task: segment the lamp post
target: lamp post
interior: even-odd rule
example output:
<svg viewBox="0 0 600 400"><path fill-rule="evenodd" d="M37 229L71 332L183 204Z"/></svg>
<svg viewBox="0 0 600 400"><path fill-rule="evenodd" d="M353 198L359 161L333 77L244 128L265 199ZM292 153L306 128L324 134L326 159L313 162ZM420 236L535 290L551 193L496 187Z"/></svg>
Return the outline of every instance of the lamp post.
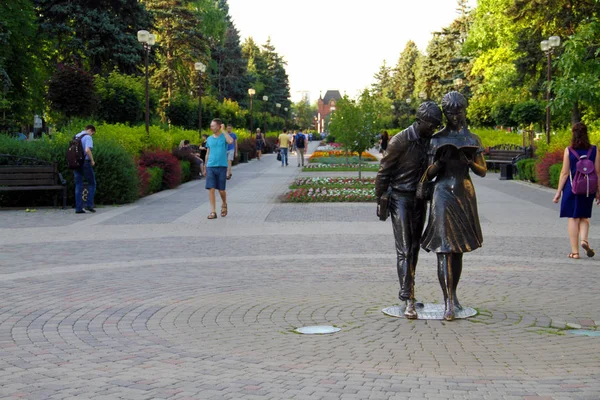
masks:
<svg viewBox="0 0 600 400"><path fill-rule="evenodd" d="M145 56L145 94L146 98L145 111L145 122L146 134L149 139L149 120L150 122L149 114L149 79L148 62L149 52L151 48L155 43L156 39L154 35L145 30L141 30L137 32L137 38L139 42L143 45Z"/></svg>
<svg viewBox="0 0 600 400"><path fill-rule="evenodd" d="M394 104L393 103L390 107L392 115L392 127L394 127L394 121L396 118L396 108Z"/></svg>
<svg viewBox="0 0 600 400"><path fill-rule="evenodd" d="M255 89L251 88L249 88L248 91L248 93L250 97L250 135L254 134L253 127L253 96L254 96L256 92Z"/></svg>
<svg viewBox="0 0 600 400"><path fill-rule="evenodd" d="M264 133L262 134L266 135L267 129L267 116L266 114L268 110L267 109L268 104L267 104L269 97L265 95L262 98L265 103L265 107L264 108L265 112L264 119L264 123L263 125Z"/></svg>
<svg viewBox="0 0 600 400"><path fill-rule="evenodd" d="M287 129L288 113L288 108L286 107L284 108L285 116L285 126Z"/></svg>
<svg viewBox="0 0 600 400"><path fill-rule="evenodd" d="M198 93L199 99L199 106L198 115L199 123L198 121L199 131L199 139L201 142L202 116L202 105L201 101L202 97L202 75L206 70L206 65L201 62L196 62L194 65L195 70L198 71L199 77L199 89Z"/></svg>
<svg viewBox="0 0 600 400"><path fill-rule="evenodd" d="M551 93L550 89L551 77L551 59L554 49L560 46L561 40L559 36L550 36L549 39L541 41L540 44L541 50L546 54L547 58L547 85L546 98L547 102L546 111L546 139L548 145L550 142L550 130L551 126L550 103Z"/></svg>
<svg viewBox="0 0 600 400"><path fill-rule="evenodd" d="M276 103L275 106L277 110L277 117L281 116L280 115L280 110L282 105L280 103Z"/></svg>

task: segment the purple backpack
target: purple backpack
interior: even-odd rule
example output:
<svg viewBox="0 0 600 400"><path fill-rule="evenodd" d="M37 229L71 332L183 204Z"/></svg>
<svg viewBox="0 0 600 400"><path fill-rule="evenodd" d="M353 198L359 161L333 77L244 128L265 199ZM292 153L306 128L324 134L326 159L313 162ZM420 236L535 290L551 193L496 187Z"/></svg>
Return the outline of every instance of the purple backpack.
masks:
<svg viewBox="0 0 600 400"><path fill-rule="evenodd" d="M572 193L578 195L586 195L586 197L596 193L598 186L598 176L596 172L594 162L590 158L595 146L591 146L586 155L579 156L575 150L568 146L569 151L577 158L576 169L574 176L570 176L572 188Z"/></svg>

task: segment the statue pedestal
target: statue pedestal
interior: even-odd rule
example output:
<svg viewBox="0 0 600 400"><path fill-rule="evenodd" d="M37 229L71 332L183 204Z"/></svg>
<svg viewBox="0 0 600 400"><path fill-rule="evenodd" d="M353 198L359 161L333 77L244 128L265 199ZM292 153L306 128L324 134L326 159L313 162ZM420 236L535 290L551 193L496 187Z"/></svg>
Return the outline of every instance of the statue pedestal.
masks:
<svg viewBox="0 0 600 400"><path fill-rule="evenodd" d="M445 308L444 304L426 303L417 302L416 305L416 310L418 315L417 319L428 320L444 320L444 314ZM393 306L383 309L382 312L388 316L400 318L405 318L404 313L406 307L403 303L402 305ZM464 319L477 315L477 311L471 307L463 307L459 309L455 309L455 319Z"/></svg>

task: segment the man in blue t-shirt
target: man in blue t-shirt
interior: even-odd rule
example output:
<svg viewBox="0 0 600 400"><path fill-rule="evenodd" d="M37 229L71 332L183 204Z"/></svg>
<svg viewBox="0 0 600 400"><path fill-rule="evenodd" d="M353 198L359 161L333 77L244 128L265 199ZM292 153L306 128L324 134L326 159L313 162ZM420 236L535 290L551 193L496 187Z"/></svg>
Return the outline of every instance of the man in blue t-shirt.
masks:
<svg viewBox="0 0 600 400"><path fill-rule="evenodd" d="M88 188L87 203L85 209L95 214L94 203L94 199L96 187L96 182L93 168L95 165L94 157L92 152L93 144L92 136L95 134L96 130L93 125L87 125L84 130L76 135L76 137L81 137L81 141L85 156L84 164L80 168L74 169L76 212L78 214L84 214L82 197L83 193L83 178L88 182Z"/></svg>
<svg viewBox="0 0 600 400"><path fill-rule="evenodd" d="M217 219L216 208L216 200L215 189L218 190L222 200L221 217L227 216L226 185L226 177L228 165L227 156L227 152L228 144L232 144L235 140L225 131L225 127L220 119L213 119L210 126L213 135L208 138L206 144L207 151L206 160L206 187L209 191L209 199L211 207L211 212L207 218L212 219Z"/></svg>
<svg viewBox="0 0 600 400"><path fill-rule="evenodd" d="M237 157L238 151L238 146L237 135L232 132L232 124L227 124L227 132L229 136L233 138L234 143L228 144L227 154L228 164L227 174L226 179L229 180L232 176L232 163L235 157Z"/></svg>

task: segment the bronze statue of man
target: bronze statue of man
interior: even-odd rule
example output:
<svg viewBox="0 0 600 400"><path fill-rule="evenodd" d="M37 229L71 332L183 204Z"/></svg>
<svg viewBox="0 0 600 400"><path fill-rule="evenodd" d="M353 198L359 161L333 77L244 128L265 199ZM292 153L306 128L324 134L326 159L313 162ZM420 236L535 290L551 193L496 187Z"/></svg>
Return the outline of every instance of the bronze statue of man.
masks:
<svg viewBox="0 0 600 400"><path fill-rule="evenodd" d="M376 194L378 202L378 211L381 197L391 186L392 192L389 207L394 232L397 257L397 269L400 285L399 300L406 302L405 316L410 319L417 319L415 307L414 282L415 272L426 213L426 201L415 198L417 184L423 175L427 166L427 153L430 138L442 121L442 112L436 102L428 101L420 105L416 114L416 122L411 126L395 135L388 143L387 154L382 158L376 181Z"/></svg>

